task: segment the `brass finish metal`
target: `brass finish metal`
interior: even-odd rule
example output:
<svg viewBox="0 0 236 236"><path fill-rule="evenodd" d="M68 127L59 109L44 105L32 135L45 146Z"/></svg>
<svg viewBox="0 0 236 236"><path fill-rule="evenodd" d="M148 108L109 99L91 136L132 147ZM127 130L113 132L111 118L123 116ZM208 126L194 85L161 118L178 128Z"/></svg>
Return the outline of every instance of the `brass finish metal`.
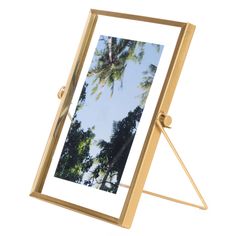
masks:
<svg viewBox="0 0 236 236"><path fill-rule="evenodd" d="M152 196L161 198L167 200L181 204L189 206L198 208L202 210L207 210L208 208L209 207L202 205L204 206L202 206L195 204L191 203L181 200L171 197L163 195L153 192L145 190L141 191L144 193ZM124 184L120 184L121 187L129 188L131 186Z"/></svg>
<svg viewBox="0 0 236 236"><path fill-rule="evenodd" d="M57 95L57 96L60 100L63 96L65 91L65 86L62 86L58 92Z"/></svg>
<svg viewBox="0 0 236 236"><path fill-rule="evenodd" d="M170 126L172 122L172 120L171 116L167 115L163 113L162 112L159 116L159 120L161 123L163 127L168 128L172 128Z"/></svg>
<svg viewBox="0 0 236 236"><path fill-rule="evenodd" d="M195 191L197 194L203 205L204 206L199 206L195 204L190 203L180 200L172 198L162 196L162 198L168 199L168 200L172 199L172 201L173 201L191 206L197 207L204 210L208 209L208 207L203 197L193 179L186 167L184 163L181 158L172 142L169 137L160 121L160 116L163 114L160 114L156 121L156 125L160 130L164 136L176 157L181 166L188 178Z"/></svg>
<svg viewBox="0 0 236 236"><path fill-rule="evenodd" d="M58 90L57 97L60 99L62 99L63 95L64 95L65 89L67 87L63 86L62 86L59 91ZM72 117L69 111L68 110L68 114L67 114L70 120L72 120Z"/></svg>
<svg viewBox="0 0 236 236"><path fill-rule="evenodd" d="M96 218L101 219L110 223L115 224L119 224L118 219L114 217L98 212L72 203L59 199L53 197L40 193L36 192L32 192L30 195L30 196L38 198L41 200L51 203L56 204L54 205L62 206L68 209L81 213L86 215L95 217Z"/></svg>
<svg viewBox="0 0 236 236"><path fill-rule="evenodd" d="M98 16L97 14L93 14L90 12L85 29L78 48L71 71L69 75L65 89L64 96L62 97L60 105L58 110L50 133L47 144L44 151L43 156L36 175L31 192L33 193L36 192L41 193L52 159L64 123L73 95L83 65L90 42L96 23ZM40 194L36 195L40 198ZM61 206L65 206L62 203ZM55 201L50 201L53 203Z"/></svg>
<svg viewBox="0 0 236 236"><path fill-rule="evenodd" d="M128 228L131 226L139 200L143 190L144 185L154 154L161 132L166 136L163 127L169 127L172 118L162 115L167 114L184 62L194 32L195 26L187 23L166 20L148 17L118 13L91 9L86 26L78 49L65 87L59 91L58 96L61 100L59 108L49 136L47 144L37 173L33 185L32 190L30 195L45 201L97 218ZM180 32L167 74L165 80L148 132L139 159L126 199L119 217L117 218L77 205L47 195L42 192L43 188L48 172L65 120L68 113L71 102L86 56L95 27L99 16L117 17L129 20L133 20L153 23L167 25L180 28ZM189 174L186 168L177 154L179 160L187 175ZM198 193L200 197L201 195L191 177L190 180ZM162 114L161 118L156 123L156 118L160 114ZM168 137L169 143L173 146Z"/></svg>
<svg viewBox="0 0 236 236"><path fill-rule="evenodd" d="M203 206L198 205L174 198L149 191L145 190L142 191L143 193L157 197L167 200L186 205L198 208L203 210L207 210L208 208L207 204L206 203L199 190L190 174L181 158L169 137L164 128L170 128L171 123L172 123L172 117L163 113L160 113L157 118L156 123L157 127L160 129L168 143L172 150L175 156L179 162L182 168L189 179L194 189L197 194L203 205ZM59 90L58 94L58 98L62 98L65 89L65 85ZM120 183L119 186L127 188L131 187L130 186L125 184ZM68 112L68 116L71 121L71 116Z"/></svg>
<svg viewBox="0 0 236 236"><path fill-rule="evenodd" d="M162 113L160 113L156 121L156 127L159 128L162 133L167 141L173 152L176 158L180 164L185 173L194 189L197 194L199 198L202 203L202 206L181 200L171 197L152 192L151 191L143 190L142 192L146 194L161 198L163 199L172 201L178 203L194 207L204 210L206 210L209 208L208 207L203 197L193 179L190 174L181 158L176 149L165 130L164 129L166 126L167 128L166 124L170 125L170 124L172 120L169 116ZM121 187L129 188L131 186L124 184L120 184ZM163 122L167 119L166 123Z"/></svg>
<svg viewBox="0 0 236 236"><path fill-rule="evenodd" d="M190 44L195 28L196 27L192 25L187 23L181 29L181 30L174 53L160 96L159 100L156 107L155 113L152 120L143 148L142 152L135 171L130 187L120 218L123 227L129 228L131 226L134 215L140 198L142 193L147 175L151 165L159 138L161 133L161 129L156 129L156 119L160 113L163 114L167 114L170 105L173 97L174 93L187 53Z"/></svg>

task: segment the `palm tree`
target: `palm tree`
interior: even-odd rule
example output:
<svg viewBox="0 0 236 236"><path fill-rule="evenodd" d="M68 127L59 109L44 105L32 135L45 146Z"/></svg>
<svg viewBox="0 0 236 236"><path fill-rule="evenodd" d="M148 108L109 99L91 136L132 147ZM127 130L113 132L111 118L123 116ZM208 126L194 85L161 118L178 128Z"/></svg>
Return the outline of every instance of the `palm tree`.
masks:
<svg viewBox="0 0 236 236"><path fill-rule="evenodd" d="M74 119L71 124L64 146L55 172L55 177L58 177L67 180L79 183L82 182L83 174L89 170L93 163L89 154L91 144L95 136L93 131L94 127L90 128L89 127L86 131L81 128L81 122Z"/></svg>
<svg viewBox="0 0 236 236"><path fill-rule="evenodd" d="M143 93L141 95L141 101L140 103L142 107L144 106L152 84L157 68L157 66L152 64L150 64L148 70L147 70L143 72L144 76L142 79L142 81L139 86L140 86L141 89L142 87Z"/></svg>
<svg viewBox="0 0 236 236"><path fill-rule="evenodd" d="M130 60L140 63L143 57L144 53L144 43L139 42L131 40L124 39L120 39L113 37L108 37L103 37L102 40L104 43L104 47L99 50L97 49L95 53L95 59L92 63L96 65L92 65L87 75L89 77L93 77L93 84L95 84L92 90L92 94L97 93L97 100L101 95L101 91L104 86L108 86L111 90L111 97L113 94L116 81L120 81L120 85L122 88L123 84L122 78L127 65L127 61ZM140 49L136 50L138 46Z"/></svg>
<svg viewBox="0 0 236 236"><path fill-rule="evenodd" d="M129 112L127 116L121 120L113 123L113 128L111 137L109 142L102 140L99 141L98 145L100 148L100 153L95 157L98 163L97 167L93 171L91 178L96 181L93 183L98 184L100 190L108 191L116 194L119 185L130 150L136 132L137 126L142 114L142 108L138 106L134 110Z"/></svg>

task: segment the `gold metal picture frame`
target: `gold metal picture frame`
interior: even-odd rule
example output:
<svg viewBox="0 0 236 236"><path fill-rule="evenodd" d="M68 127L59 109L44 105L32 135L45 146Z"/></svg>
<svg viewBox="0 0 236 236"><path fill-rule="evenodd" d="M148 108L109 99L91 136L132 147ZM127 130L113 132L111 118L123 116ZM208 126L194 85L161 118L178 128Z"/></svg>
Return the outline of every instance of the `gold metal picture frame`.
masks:
<svg viewBox="0 0 236 236"><path fill-rule="evenodd" d="M171 123L171 117L167 115L188 50L195 28L193 24L154 18L92 9L90 12L84 32L76 54L70 74L66 84L63 89L59 91L58 96L61 100L60 106L56 115L42 159L37 173L34 182L30 196L85 214L126 228L130 228L137 208L140 197L142 192L169 200L188 205L202 209L207 209L207 206L201 194L165 130ZM67 116L70 115L69 109L78 83L79 83L80 77L91 41L98 22L101 17L116 19L132 22L137 25L144 23L179 29L179 33L176 39L174 48L171 57L170 62L167 66L167 70L160 92L158 99L155 103L155 107L148 128L140 154L138 158L130 184L123 183L119 183L119 186L127 189L127 193L121 210L119 216L115 217L111 215L93 209L86 206L74 203L59 197L52 196L43 191L45 184L47 181L47 177L64 124ZM202 206L147 191L143 189L149 171L159 138L161 134L163 134L173 151L180 164L185 172L202 203Z"/></svg>

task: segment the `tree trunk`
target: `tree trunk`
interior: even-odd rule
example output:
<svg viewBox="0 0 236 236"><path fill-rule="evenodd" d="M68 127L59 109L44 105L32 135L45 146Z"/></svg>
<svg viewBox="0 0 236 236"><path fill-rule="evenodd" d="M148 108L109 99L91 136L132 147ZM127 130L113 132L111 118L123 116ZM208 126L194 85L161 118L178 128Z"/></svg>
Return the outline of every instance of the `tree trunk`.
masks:
<svg viewBox="0 0 236 236"><path fill-rule="evenodd" d="M111 64L112 62L112 37L108 37L108 42L109 56L109 60Z"/></svg>
<svg viewBox="0 0 236 236"><path fill-rule="evenodd" d="M125 143L120 150L114 157L110 164L106 173L102 180L102 181L101 185L99 189L104 190L106 190L106 186L105 186L107 182L107 179L109 175L110 174L113 167L115 165L119 158L125 150L129 144L133 141L134 135L131 135L129 139ZM122 173L118 173L118 175L120 174ZM116 183L119 184L119 183L120 182ZM128 156L127 157L128 159Z"/></svg>

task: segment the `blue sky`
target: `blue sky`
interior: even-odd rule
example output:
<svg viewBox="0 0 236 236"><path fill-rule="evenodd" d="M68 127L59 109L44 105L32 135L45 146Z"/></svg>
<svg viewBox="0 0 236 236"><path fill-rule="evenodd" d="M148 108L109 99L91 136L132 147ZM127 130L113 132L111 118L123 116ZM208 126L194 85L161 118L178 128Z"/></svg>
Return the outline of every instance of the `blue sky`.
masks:
<svg viewBox="0 0 236 236"><path fill-rule="evenodd" d="M92 85L93 77L87 78L85 79L88 84L86 92L86 98L85 103L82 109L78 111L76 115L76 119L81 122L81 127L85 130L94 126L96 127L93 131L95 134L95 141L104 140L109 141L111 135L113 122L121 120L127 116L128 112L134 110L140 103L140 96L143 92L139 85L142 80L143 72L147 70L150 64L158 65L161 55L163 48L161 45L159 52L156 49L153 44L146 43L144 47L145 53L143 58L141 64L131 61L127 61L127 65L123 77L123 87L120 86L120 81L115 82L115 86L113 95L111 97L111 90L106 86L103 87L102 94L100 98L96 101L96 94L91 95L91 89L95 86ZM95 156L99 152L99 148L96 146L96 142L94 142L90 149L90 155ZM103 46L103 41L99 41L97 47L100 50ZM157 72L158 74L158 67Z"/></svg>

